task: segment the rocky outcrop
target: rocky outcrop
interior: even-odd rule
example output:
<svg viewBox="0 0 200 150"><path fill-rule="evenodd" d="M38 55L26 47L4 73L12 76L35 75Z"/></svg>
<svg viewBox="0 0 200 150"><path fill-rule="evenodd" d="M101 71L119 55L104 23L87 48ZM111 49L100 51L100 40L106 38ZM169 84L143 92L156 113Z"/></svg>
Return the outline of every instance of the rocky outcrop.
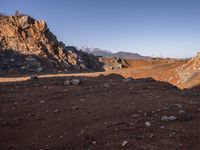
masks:
<svg viewBox="0 0 200 150"><path fill-rule="evenodd" d="M100 57L99 60L105 65L103 66L105 70L110 70L119 69L128 68L129 66L129 65L125 59L121 59L117 57L108 58Z"/></svg>
<svg viewBox="0 0 200 150"><path fill-rule="evenodd" d="M88 54L82 51L78 51L75 47L66 47L63 43L58 41L56 37L49 29L45 21L41 20L37 20L27 15L23 15L11 16L0 15L0 53L1 57L0 64L1 70L12 71L17 69L23 72L30 72L55 71L86 71L101 70L103 65L99 62L97 57Z"/></svg>
<svg viewBox="0 0 200 150"><path fill-rule="evenodd" d="M185 64L178 68L177 70L179 77L180 78L178 82L181 83L186 83L192 80L199 78L200 74L200 52L198 52L196 56L190 60Z"/></svg>

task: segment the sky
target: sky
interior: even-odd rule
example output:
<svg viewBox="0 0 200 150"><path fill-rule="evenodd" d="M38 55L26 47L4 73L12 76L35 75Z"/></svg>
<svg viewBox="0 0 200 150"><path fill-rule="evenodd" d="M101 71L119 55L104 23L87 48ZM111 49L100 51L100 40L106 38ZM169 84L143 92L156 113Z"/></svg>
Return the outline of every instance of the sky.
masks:
<svg viewBox="0 0 200 150"><path fill-rule="evenodd" d="M200 49L200 0L0 0L0 12L9 15L13 15L18 9L18 11L32 16L37 19L46 21L50 29L57 37L59 41L63 41L67 45L71 45L79 47L86 46L93 48L99 48L112 51L112 52L123 51L138 53L142 55L151 56L181 58L194 56Z"/></svg>

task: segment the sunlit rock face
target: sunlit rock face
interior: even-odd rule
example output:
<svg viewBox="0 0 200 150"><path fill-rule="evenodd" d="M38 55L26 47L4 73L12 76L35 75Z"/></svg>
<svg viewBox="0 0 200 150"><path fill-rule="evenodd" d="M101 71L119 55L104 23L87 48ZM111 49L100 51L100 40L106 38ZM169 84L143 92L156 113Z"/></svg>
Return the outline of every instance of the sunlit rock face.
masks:
<svg viewBox="0 0 200 150"><path fill-rule="evenodd" d="M188 62L177 69L179 76L180 80L178 81L181 82L185 83L197 78L198 79L200 75L200 52L198 52L197 55L190 60Z"/></svg>
<svg viewBox="0 0 200 150"><path fill-rule="evenodd" d="M45 70L52 71L57 71L55 70L64 71L92 71L101 70L101 63L99 62L97 57L88 54L82 51L78 51L75 47L66 47L63 43L58 41L56 37L49 29L45 21L41 20L37 20L27 15L23 15L11 16L0 15L0 52L1 58L5 57L4 62L1 59L1 70L6 68L12 70L18 68L18 70L26 72L27 71L38 71L40 72ZM9 68L4 66L5 65L9 66L9 63L14 65L15 63L19 64L14 67Z"/></svg>

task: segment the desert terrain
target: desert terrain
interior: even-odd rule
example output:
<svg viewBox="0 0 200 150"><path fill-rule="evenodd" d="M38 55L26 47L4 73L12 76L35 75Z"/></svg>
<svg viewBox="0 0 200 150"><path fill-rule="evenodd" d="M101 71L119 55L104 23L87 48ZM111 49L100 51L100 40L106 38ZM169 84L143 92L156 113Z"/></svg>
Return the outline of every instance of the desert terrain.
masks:
<svg viewBox="0 0 200 150"><path fill-rule="evenodd" d="M0 65L0 149L5 150L55 150L64 149L68 150L97 149L123 149L146 150L166 150L173 149L196 150L200 149L200 85L200 55L198 54L192 58L188 59L152 58L138 59L102 58L97 57L72 47L66 47L61 41L60 43L49 29L44 21L38 21L29 16L20 15L16 16L1 16L0 21L1 48L0 53L1 58Z"/></svg>

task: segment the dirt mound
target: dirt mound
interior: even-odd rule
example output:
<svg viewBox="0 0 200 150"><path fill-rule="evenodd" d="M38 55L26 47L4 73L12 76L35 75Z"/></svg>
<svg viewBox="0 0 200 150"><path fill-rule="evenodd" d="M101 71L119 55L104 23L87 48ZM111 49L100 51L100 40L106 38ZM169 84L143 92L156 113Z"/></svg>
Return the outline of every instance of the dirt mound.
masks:
<svg viewBox="0 0 200 150"><path fill-rule="evenodd" d="M3 71L11 71L15 70L23 72L35 72L50 71L54 70L59 71L57 70L64 71L80 71L97 70L101 70L102 66L97 57L88 54L82 51L78 51L75 47L66 47L63 43L58 41L56 37L49 29L45 21L41 20L37 20L29 16L25 15L6 16L0 15L0 53L2 58L8 58L0 61L0 65L4 66L4 68L1 67ZM17 65L13 68L13 63Z"/></svg>
<svg viewBox="0 0 200 150"><path fill-rule="evenodd" d="M198 52L198 54L193 58L185 64L184 63L181 67L180 66L177 70L179 77L180 78L178 82L183 84L187 84L190 83L195 84L194 82L198 79L200 79L200 52Z"/></svg>

